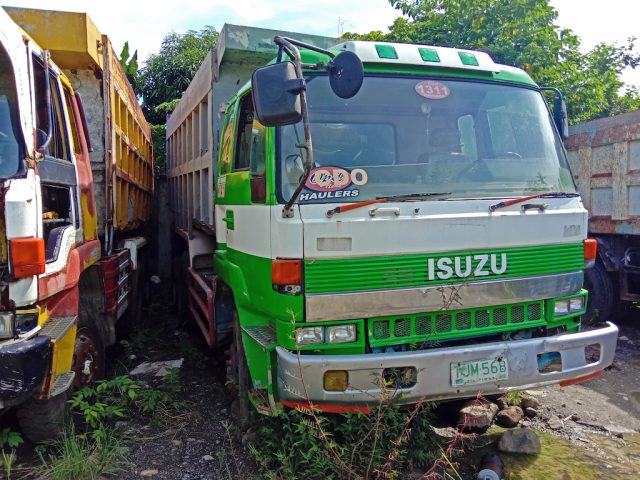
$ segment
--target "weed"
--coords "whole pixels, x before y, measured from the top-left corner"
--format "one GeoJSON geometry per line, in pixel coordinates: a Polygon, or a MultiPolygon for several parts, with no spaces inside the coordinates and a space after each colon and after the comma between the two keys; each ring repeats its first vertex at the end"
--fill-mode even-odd
{"type": "Polygon", "coordinates": [[[257,440],[249,445],[250,452],[267,478],[302,478],[309,479],[340,478],[396,478],[402,473],[429,465],[437,458],[440,448],[431,435],[430,422],[431,417],[429,405],[422,404],[409,411],[395,405],[380,405],[370,413],[323,414],[316,411],[314,418],[305,410],[291,410],[274,419],[265,418],[260,423],[257,440]]]}
{"type": "Polygon", "coordinates": [[[16,448],[24,442],[22,436],[19,432],[11,431],[10,428],[3,428],[0,432],[0,450],[7,446],[12,449],[16,448]]]}
{"type": "Polygon", "coordinates": [[[526,396],[525,392],[521,391],[510,391],[506,393],[505,393],[504,397],[508,405],[520,405],[522,399],[526,397],[526,396]]]}
{"type": "Polygon", "coordinates": [[[127,456],[119,438],[111,429],[101,428],[101,435],[92,436],[77,434],[71,426],[68,431],[63,434],[61,438],[45,447],[47,454],[41,448],[37,452],[42,464],[38,472],[42,478],[53,480],[96,480],[107,475],[113,475],[121,471],[128,462],[127,456]]]}
{"type": "Polygon", "coordinates": [[[172,368],[155,389],[143,380],[135,380],[125,375],[101,382],[92,387],[84,387],[76,392],[70,402],[72,408],[80,412],[86,423],[98,433],[103,424],[117,417],[124,417],[131,413],[136,414],[151,414],[153,419],[158,419],[160,414],[168,409],[176,409],[181,408],[185,405],[176,399],[181,387],[178,370],[172,368]]]}
{"type": "Polygon", "coordinates": [[[20,433],[12,431],[8,428],[3,428],[0,432],[0,466],[4,472],[7,480],[10,480],[12,471],[16,458],[15,448],[17,448],[24,441],[20,433]],[[4,447],[9,447],[10,450],[7,452],[4,447]]]}

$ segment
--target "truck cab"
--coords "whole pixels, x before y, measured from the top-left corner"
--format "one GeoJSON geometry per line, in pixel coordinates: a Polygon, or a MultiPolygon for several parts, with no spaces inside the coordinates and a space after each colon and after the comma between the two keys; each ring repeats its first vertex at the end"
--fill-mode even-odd
{"type": "Polygon", "coordinates": [[[302,116],[276,125],[260,123],[260,96],[278,96],[278,83],[261,85],[255,78],[227,102],[220,132],[214,205],[215,247],[210,275],[216,300],[213,323],[233,343],[231,364],[234,377],[262,413],[309,404],[328,411],[363,411],[391,397],[400,403],[452,399],[590,378],[612,362],[618,332],[612,324],[582,332],[580,320],[587,305],[587,292],[582,288],[585,264],[594,259],[591,242],[585,242],[587,213],[576,190],[556,123],[538,86],[522,70],[494,63],[487,53],[431,46],[348,41],[324,51],[299,43],[299,56],[279,54],[279,60],[299,65],[303,81],[284,88],[303,90],[302,116]],[[331,66],[342,52],[351,52],[362,62],[364,74],[358,93],[343,99],[332,87],[331,66]],[[585,351],[595,344],[599,353],[595,362],[585,351]]]}

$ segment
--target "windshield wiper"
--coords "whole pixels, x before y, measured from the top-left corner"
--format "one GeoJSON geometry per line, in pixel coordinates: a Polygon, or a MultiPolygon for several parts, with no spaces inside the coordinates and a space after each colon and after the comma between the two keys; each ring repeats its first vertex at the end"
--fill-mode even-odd
{"type": "Polygon", "coordinates": [[[503,201],[490,205],[489,209],[491,213],[498,209],[510,206],[516,204],[524,202],[532,199],[544,197],[551,198],[567,198],[576,197],[580,195],[578,193],[566,192],[547,192],[528,196],[519,197],[514,199],[503,201]]]}
{"type": "Polygon", "coordinates": [[[374,204],[392,201],[416,201],[424,198],[428,198],[436,196],[444,196],[451,195],[451,192],[428,192],[426,193],[422,193],[404,194],[385,197],[377,197],[376,199],[357,202],[338,206],[332,209],[329,209],[326,213],[327,217],[331,217],[336,214],[341,213],[358,208],[374,204]]]}

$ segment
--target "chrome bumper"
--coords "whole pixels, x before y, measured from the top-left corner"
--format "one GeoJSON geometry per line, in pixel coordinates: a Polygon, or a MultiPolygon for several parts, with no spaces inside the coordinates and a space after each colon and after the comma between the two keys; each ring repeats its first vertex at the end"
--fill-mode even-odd
{"type": "Polygon", "coordinates": [[[551,384],[588,375],[608,367],[613,361],[619,328],[609,322],[606,327],[590,331],[517,341],[487,343],[471,346],[442,348],[410,352],[351,355],[299,355],[277,346],[278,364],[278,390],[281,401],[298,402],[309,401],[331,405],[373,405],[380,402],[381,396],[380,379],[384,368],[416,367],[417,381],[413,387],[395,391],[400,403],[411,404],[423,400],[431,401],[472,397],[480,393],[487,395],[551,384]],[[451,386],[451,364],[476,360],[506,358],[509,366],[508,380],[492,382],[479,385],[451,386]],[[349,388],[343,392],[331,392],[323,390],[323,376],[327,370],[347,370],[349,374],[349,388]],[[538,368],[538,354],[559,352],[562,360],[562,371],[541,373],[538,368]],[[585,348],[592,345],[600,345],[600,359],[590,364],[585,357],[585,348]]]}

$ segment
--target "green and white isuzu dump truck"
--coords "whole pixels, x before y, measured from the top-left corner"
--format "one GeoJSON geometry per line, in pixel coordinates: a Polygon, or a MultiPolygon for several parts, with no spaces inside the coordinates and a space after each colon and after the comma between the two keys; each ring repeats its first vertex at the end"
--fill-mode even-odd
{"type": "Polygon", "coordinates": [[[351,41],[228,25],[224,26],[217,48],[209,54],[167,123],[168,177],[174,226],[174,264],[185,288],[184,298],[211,347],[229,347],[229,370],[244,404],[247,396],[262,414],[311,403],[324,411],[365,411],[391,394],[402,403],[470,397],[555,383],[574,383],[598,376],[613,361],[618,329],[610,323],[588,331],[580,330],[588,296],[583,288],[583,270],[595,257],[595,242],[586,239],[587,213],[576,190],[561,141],[567,130],[562,99],[558,98],[552,115],[539,88],[523,70],[494,63],[487,53],[430,46],[351,41]]]}

